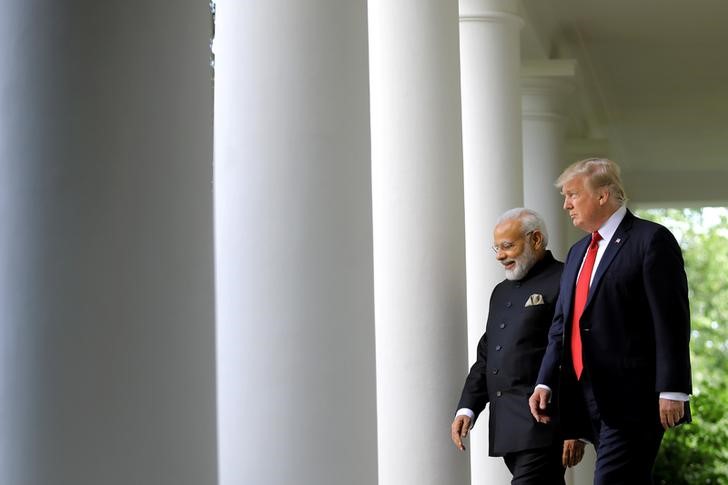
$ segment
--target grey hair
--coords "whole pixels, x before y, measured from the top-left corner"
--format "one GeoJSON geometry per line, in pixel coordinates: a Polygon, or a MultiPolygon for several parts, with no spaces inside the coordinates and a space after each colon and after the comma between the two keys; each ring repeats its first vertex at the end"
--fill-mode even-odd
{"type": "Polygon", "coordinates": [[[589,158],[575,162],[563,171],[556,181],[555,186],[560,189],[568,182],[574,178],[582,175],[586,176],[588,186],[593,190],[604,187],[607,187],[612,197],[621,204],[626,203],[628,199],[620,177],[620,168],[614,161],[604,158],[589,158]]]}
{"type": "Polygon", "coordinates": [[[504,222],[512,220],[519,220],[521,223],[521,228],[524,235],[537,230],[542,234],[544,247],[545,249],[548,244],[548,234],[544,220],[538,213],[530,209],[524,208],[513,208],[503,213],[496,222],[496,226],[504,222]]]}

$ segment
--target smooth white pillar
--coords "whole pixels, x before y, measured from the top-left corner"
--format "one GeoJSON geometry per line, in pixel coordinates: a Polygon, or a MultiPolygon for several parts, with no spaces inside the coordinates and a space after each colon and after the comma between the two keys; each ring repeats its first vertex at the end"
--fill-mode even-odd
{"type": "Polygon", "coordinates": [[[591,485],[593,484],[596,459],[596,453],[593,445],[590,444],[586,446],[584,456],[581,462],[575,467],[568,470],[566,474],[566,481],[567,485],[591,485]]]}
{"type": "Polygon", "coordinates": [[[449,438],[449,427],[466,373],[467,358],[463,195],[458,37],[458,5],[456,0],[390,2],[386,0],[369,0],[369,12],[372,128],[372,167],[373,185],[379,463],[379,485],[469,484],[468,456],[456,450],[449,438]]]}
{"type": "Polygon", "coordinates": [[[529,62],[522,69],[523,157],[524,205],[539,212],[545,220],[549,234],[549,247],[557,259],[564,260],[569,246],[566,240],[565,220],[568,218],[562,208],[562,198],[554,183],[566,165],[564,161],[565,153],[564,147],[567,118],[566,105],[566,97],[573,88],[571,83],[575,73],[575,62],[567,60],[529,62]]]}
{"type": "MultiPolygon", "coordinates": [[[[465,217],[468,303],[467,307],[469,357],[471,363],[475,361],[477,343],[485,329],[490,294],[495,284],[504,278],[502,267],[497,263],[491,250],[493,226],[498,216],[507,209],[523,205],[521,100],[520,93],[520,45],[519,32],[523,22],[518,15],[518,2],[514,0],[460,0],[460,39],[462,90],[465,217]]],[[[480,417],[471,439],[472,484],[510,483],[510,475],[501,460],[487,458],[487,412],[480,417]]]]}
{"type": "Polygon", "coordinates": [[[366,1],[311,0],[306,2],[217,0],[215,102],[215,215],[219,465],[220,485],[271,485],[372,484],[377,482],[376,417],[367,29],[366,1]]]}
{"type": "Polygon", "coordinates": [[[169,2],[19,0],[4,2],[0,23],[0,216],[3,228],[0,232],[0,422],[0,483],[31,485],[194,485],[215,483],[214,326],[212,244],[212,85],[209,64],[210,13],[205,2],[177,1],[171,15],[169,2]]]}
{"type": "MultiPolygon", "coordinates": [[[[569,240],[567,228],[571,223],[562,207],[563,199],[554,183],[562,171],[568,164],[565,160],[565,137],[567,118],[567,109],[566,98],[574,89],[573,83],[576,65],[573,60],[552,60],[526,63],[522,68],[522,92],[524,171],[524,205],[538,211],[545,219],[549,233],[549,247],[557,258],[563,261],[573,241],[569,240]]],[[[568,485],[587,485],[592,483],[595,459],[593,448],[590,444],[580,465],[567,470],[565,476],[568,485]]]]}

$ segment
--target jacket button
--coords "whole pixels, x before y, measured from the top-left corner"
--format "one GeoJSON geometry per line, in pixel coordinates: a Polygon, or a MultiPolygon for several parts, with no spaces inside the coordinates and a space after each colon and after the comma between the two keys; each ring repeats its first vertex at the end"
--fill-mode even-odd
{"type": "Polygon", "coordinates": [[[502,346],[500,345],[498,345],[495,347],[496,351],[500,351],[502,348],[502,346]]]}
{"type": "Polygon", "coordinates": [[[496,394],[497,397],[501,397],[502,396],[502,392],[501,391],[497,391],[496,394]]]}
{"type": "Polygon", "coordinates": [[[506,323],[502,323],[498,326],[502,329],[504,329],[506,327],[506,323]]]}
{"type": "Polygon", "coordinates": [[[493,375],[497,375],[499,371],[499,369],[493,369],[492,372],[493,375]]]}
{"type": "Polygon", "coordinates": [[[583,330],[585,333],[589,333],[590,332],[590,328],[585,328],[583,330]]]}
{"type": "Polygon", "coordinates": [[[506,307],[509,308],[512,306],[512,302],[508,301],[506,304],[506,307]]]}

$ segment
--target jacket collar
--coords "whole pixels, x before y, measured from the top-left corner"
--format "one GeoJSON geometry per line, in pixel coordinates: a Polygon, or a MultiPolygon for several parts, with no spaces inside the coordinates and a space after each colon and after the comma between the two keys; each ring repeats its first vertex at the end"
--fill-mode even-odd
{"type": "MultiPolygon", "coordinates": [[[[592,299],[599,289],[599,284],[606,271],[623,246],[629,238],[631,228],[636,218],[628,209],[624,217],[618,226],[607,246],[597,268],[591,283],[589,294],[586,304],[585,311],[592,299]]],[[[568,259],[567,264],[564,270],[564,281],[567,285],[562,289],[563,295],[567,302],[572,302],[577,276],[591,239],[591,235],[587,235],[574,245],[571,251],[574,254],[568,259]]],[[[569,318],[571,318],[572,305],[569,305],[569,318]]]]}
{"type": "Polygon", "coordinates": [[[603,276],[610,265],[621,249],[629,239],[630,233],[635,217],[628,209],[626,214],[613,235],[595,271],[591,284],[585,308],[588,307],[590,302],[599,289],[599,284],[603,276]]]}

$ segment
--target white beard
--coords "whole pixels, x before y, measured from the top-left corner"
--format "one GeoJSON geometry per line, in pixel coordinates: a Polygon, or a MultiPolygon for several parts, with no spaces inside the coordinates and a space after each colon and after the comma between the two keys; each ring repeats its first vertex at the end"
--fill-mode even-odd
{"type": "Polygon", "coordinates": [[[515,264],[514,269],[505,269],[505,275],[507,280],[519,280],[525,277],[536,262],[536,254],[532,247],[526,242],[522,254],[517,258],[512,260],[515,264]]]}

